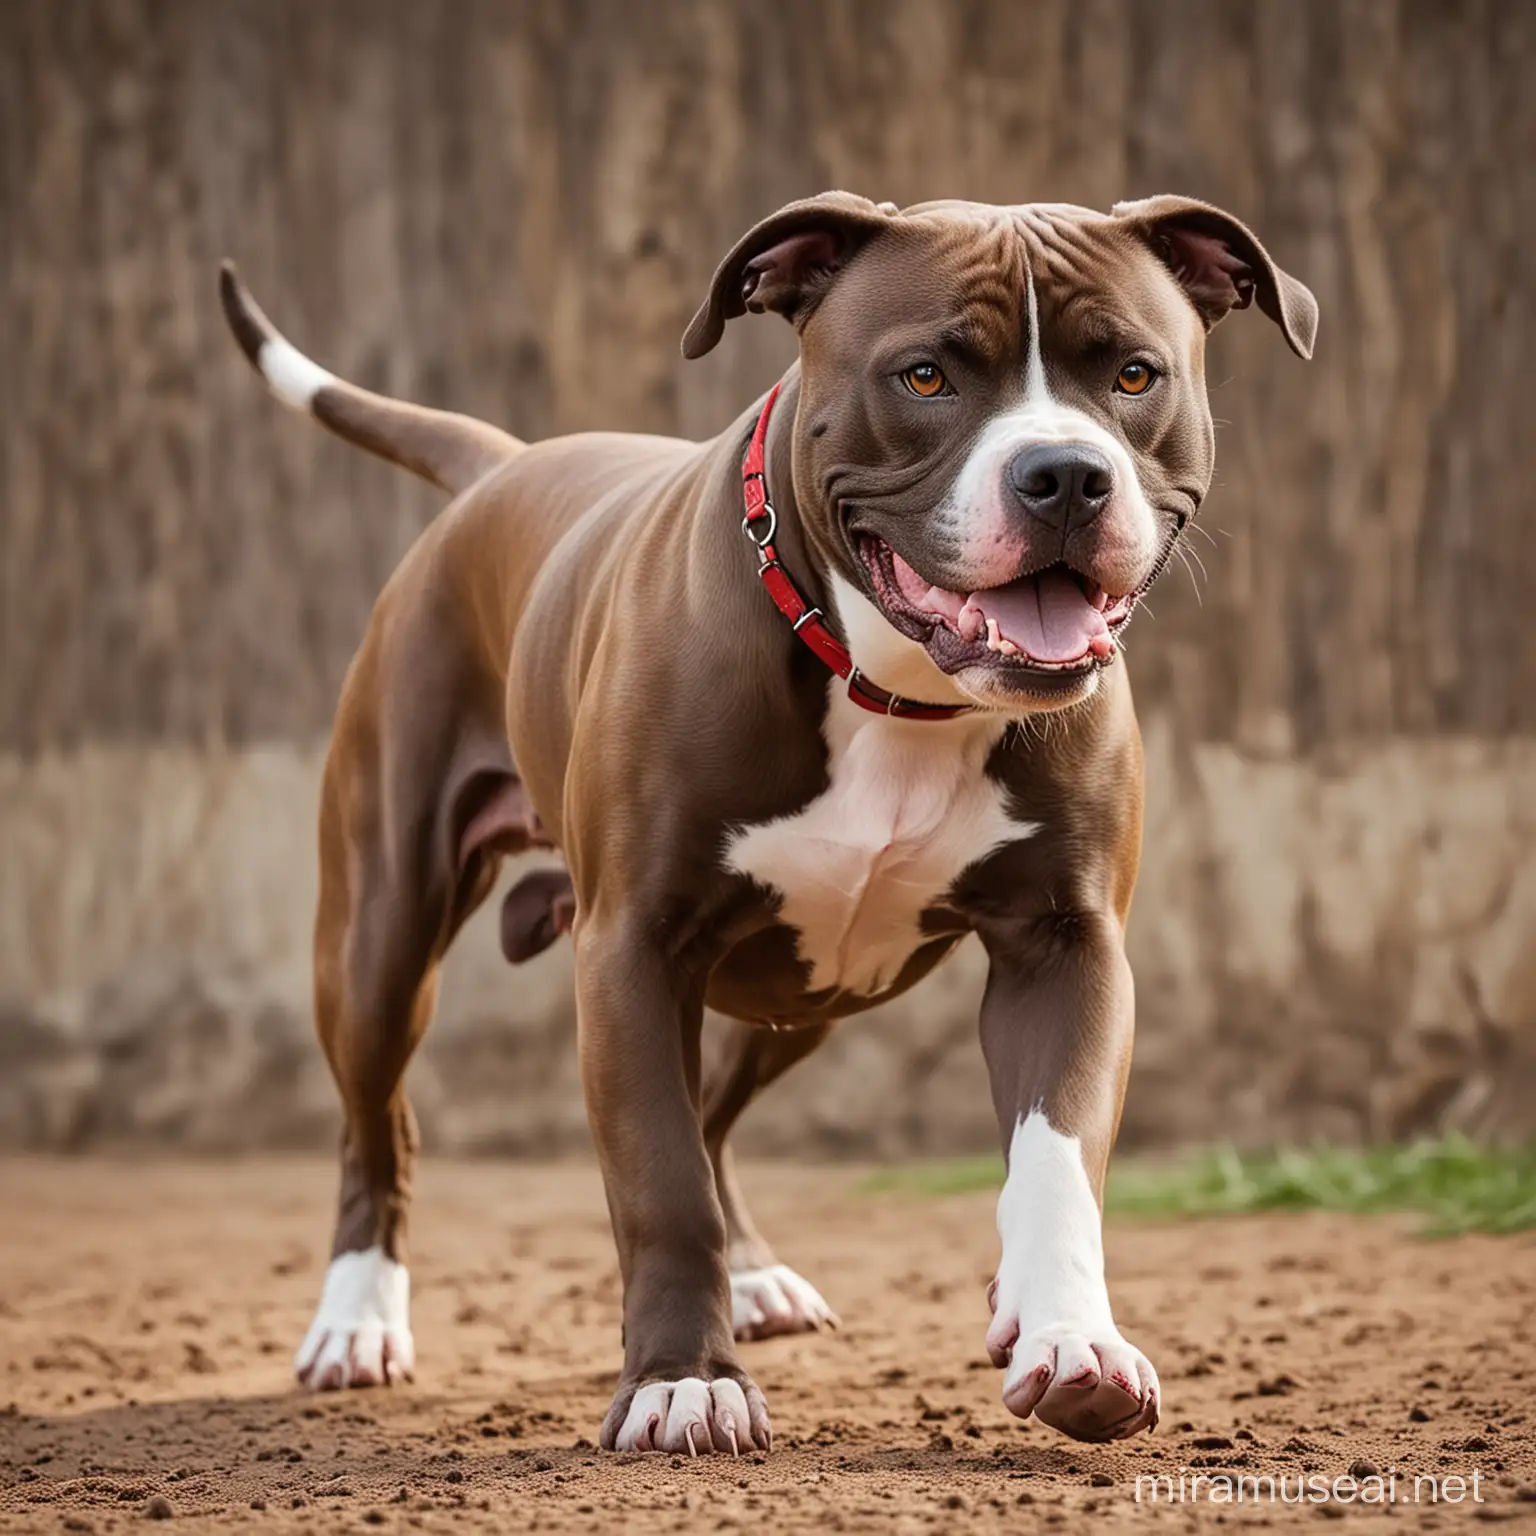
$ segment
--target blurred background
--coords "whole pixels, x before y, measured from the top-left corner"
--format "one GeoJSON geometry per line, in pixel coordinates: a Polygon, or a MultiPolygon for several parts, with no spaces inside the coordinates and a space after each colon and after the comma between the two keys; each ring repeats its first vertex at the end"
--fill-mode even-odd
{"type": "MultiPolygon", "coordinates": [[[[716,354],[685,366],[677,342],[717,260],[742,230],[785,200],[835,186],[902,203],[940,196],[1091,204],[1174,191],[1223,204],[1319,295],[1323,324],[1315,363],[1302,365],[1260,318],[1235,316],[1211,344],[1219,471],[1196,541],[1209,581],[1166,575],[1129,656],[1149,758],[1146,851],[1131,933],[1140,1027],[1124,1135],[1129,1143],[1389,1139],[1454,1127],[1491,1139],[1536,1133],[1536,462],[1529,425],[1536,178],[1536,7],[1513,0],[1064,0],[507,3],[503,0],[5,0],[0,33],[0,1144],[59,1148],[126,1143],[208,1149],[327,1145],[339,1123],[308,1013],[317,784],[333,702],[375,594],[441,498],[290,415],[266,397],[224,332],[213,278],[227,254],[296,345],[365,386],[477,414],[530,438],[596,426],[713,435],[789,362],[792,333],[771,318],[735,326],[716,354]]],[[[892,1156],[993,1146],[996,1132],[975,1037],[981,956],[969,950],[901,1004],[861,1019],[746,1116],[743,1144],[764,1151],[892,1156]]],[[[513,973],[494,939],[494,900],[459,941],[412,1087],[430,1150],[549,1152],[584,1144],[566,946],[513,973]]]]}

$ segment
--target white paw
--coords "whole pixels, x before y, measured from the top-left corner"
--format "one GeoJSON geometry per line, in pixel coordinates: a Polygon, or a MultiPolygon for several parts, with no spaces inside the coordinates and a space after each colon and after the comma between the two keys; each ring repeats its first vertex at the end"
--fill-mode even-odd
{"type": "Polygon", "coordinates": [[[405,1267],[376,1248],[343,1254],[333,1260],[327,1272],[319,1309],[294,1359],[295,1373],[302,1384],[316,1391],[390,1384],[411,1378],[414,1370],[414,1344],[409,1325],[409,1274],[405,1267]]]}
{"type": "Polygon", "coordinates": [[[708,1383],[698,1378],[685,1378],[675,1382],[653,1382],[637,1389],[613,1445],[617,1451],[687,1452],[691,1456],[729,1451],[732,1455],[755,1448],[746,1393],[736,1381],[724,1377],[708,1383]]]}
{"type": "Polygon", "coordinates": [[[776,1335],[839,1327],[839,1319],[816,1289],[786,1265],[777,1265],[732,1273],[730,1279],[734,1333],[738,1340],[759,1339],[776,1335]]]}
{"type": "Polygon", "coordinates": [[[1095,1442],[1123,1438],[1154,1427],[1159,1417],[1160,1391],[1157,1374],[1147,1358],[1110,1326],[1096,1329],[1092,1335],[1068,1325],[1046,1326],[1021,1337],[1017,1316],[1007,1318],[999,1311],[986,1338],[993,1363],[1006,1367],[1002,1395],[1005,1406],[1021,1420],[1032,1415],[1073,1438],[1095,1442]]]}
{"type": "Polygon", "coordinates": [[[1123,1339],[1113,1321],[1105,1280],[1099,1211],[1083,1165],[1079,1140],[1054,1130],[1043,1112],[1036,1110],[1019,1119],[1010,1150],[1009,1172],[997,1209],[1003,1256],[988,1297],[995,1313],[985,1341],[993,1363],[1006,1369],[1003,1390],[1004,1405],[1019,1418],[1034,1416],[1076,1439],[1098,1441],[1122,1438],[1155,1426],[1160,1409],[1157,1374],[1145,1356],[1123,1339]]]}

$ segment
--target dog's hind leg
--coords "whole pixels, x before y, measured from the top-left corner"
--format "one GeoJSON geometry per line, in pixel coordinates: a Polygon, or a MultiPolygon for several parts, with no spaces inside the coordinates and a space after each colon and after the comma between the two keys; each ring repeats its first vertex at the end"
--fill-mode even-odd
{"type": "Polygon", "coordinates": [[[344,1109],[340,1198],[331,1259],[318,1312],[295,1358],[295,1374],[312,1389],[388,1384],[413,1374],[414,1347],[409,1318],[407,1222],[419,1135],[402,1083],[407,1066],[433,1015],[440,962],[459,926],[488,894],[501,853],[536,841],[535,828],[518,823],[526,804],[504,743],[488,735],[470,751],[476,713],[455,683],[451,658],[416,654],[408,708],[385,721],[404,689],[381,687],[377,637],[371,636],[348,678],[325,771],[320,826],[320,897],[315,930],[315,999],[318,1030],[344,1109]]]}
{"type": "Polygon", "coordinates": [[[737,1339],[746,1340],[837,1326],[837,1316],[809,1282],[778,1260],[752,1220],[734,1168],[734,1159],[726,1138],[745,1107],[761,1091],[826,1040],[834,1027],[828,1023],[778,1031],[733,1021],[728,1024],[722,1048],[705,1077],[703,1097],[704,1133],[727,1230],[733,1322],[737,1339]]]}
{"type": "Polygon", "coordinates": [[[317,1390],[391,1383],[414,1372],[414,1345],[410,1329],[406,1226],[418,1140],[415,1119],[401,1084],[407,1062],[428,1026],[435,1002],[437,939],[442,926],[443,893],[423,886],[419,870],[395,868],[380,806],[378,776],[334,749],[327,765],[321,816],[321,886],[315,936],[315,1000],[318,1031],[341,1096],[344,1114],[339,1205],[330,1263],[319,1308],[293,1362],[299,1381],[317,1390]]]}

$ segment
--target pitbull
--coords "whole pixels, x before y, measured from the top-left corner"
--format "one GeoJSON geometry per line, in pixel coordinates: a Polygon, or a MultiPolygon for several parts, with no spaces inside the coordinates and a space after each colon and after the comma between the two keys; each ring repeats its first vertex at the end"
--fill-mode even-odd
{"type": "Polygon", "coordinates": [[[226,264],[221,296],[236,339],[275,393],[352,442],[420,473],[454,498],[404,558],[380,597],[343,688],[323,780],[314,975],[318,1030],[346,1112],[333,1258],[295,1369],[313,1389],[386,1384],[413,1372],[406,1225],[418,1136],[401,1078],[431,1018],[442,957],[511,852],[549,846],[565,863],[514,888],[503,911],[503,946],[517,959],[572,931],[583,1088],[607,1194],[623,1280],[623,1368],[600,1438],[608,1449],[699,1453],[771,1448],[770,1413],[737,1352],[742,1338],[836,1322],[817,1289],[777,1261],[749,1218],[726,1142],[744,1106],[850,1016],[900,995],[975,932],[990,960],[979,1028],[1007,1162],[987,1344],[1008,1409],[1089,1441],[1128,1436],[1156,1424],[1160,1393],[1153,1365],[1116,1327],[1104,1277],[1099,1206],[1131,1056],[1134,994],[1122,938],[1138,867],[1143,797],[1141,748],[1121,651],[1126,628],[1208,492],[1214,453],[1202,358],[1209,328],[1254,300],[1302,358],[1312,354],[1317,305],[1238,220],[1202,202],[1166,195],[1112,209],[933,202],[902,209],[836,191],[788,205],[749,231],[723,260],[681,344],[688,359],[705,355],[744,312],[776,311],[796,328],[800,356],[776,387],[709,442],[594,432],[528,445],[483,423],[382,398],[333,377],[278,336],[226,264]],[[705,1007],[736,1021],[718,1070],[701,1069],[705,1007]]]}

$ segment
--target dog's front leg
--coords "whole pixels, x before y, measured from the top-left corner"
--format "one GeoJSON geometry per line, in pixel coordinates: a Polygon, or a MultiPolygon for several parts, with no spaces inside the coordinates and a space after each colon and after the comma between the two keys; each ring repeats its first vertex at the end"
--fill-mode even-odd
{"type": "Polygon", "coordinates": [[[1034,1415],[1077,1439],[1117,1439],[1154,1426],[1160,1409],[1157,1373],[1143,1354],[1123,1339],[1113,1320],[1104,1273],[1100,1203],[1130,1058],[1133,1027],[1133,990],[1119,923],[1110,913],[1090,912],[1039,914],[982,932],[992,963],[981,1016],[982,1039],[1008,1162],[1007,1179],[997,1207],[1002,1253],[991,1295],[994,1312],[986,1343],[993,1363],[1006,1369],[1003,1393],[1006,1406],[1021,1419],[1034,1415]]]}
{"type": "Polygon", "coordinates": [[[582,1076],[588,1111],[602,1167],[622,1273],[625,1358],[621,1382],[600,1434],[603,1448],[694,1453],[772,1448],[766,1401],[738,1362],[733,1332],[725,1224],[700,1123],[700,1038],[703,1010],[702,989],[633,924],[586,922],[577,929],[577,982],[582,1076]]]}

